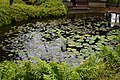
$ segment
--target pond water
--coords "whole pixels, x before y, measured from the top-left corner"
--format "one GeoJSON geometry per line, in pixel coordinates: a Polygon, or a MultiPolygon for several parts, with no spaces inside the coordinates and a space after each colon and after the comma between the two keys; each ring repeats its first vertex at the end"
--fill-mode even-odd
{"type": "Polygon", "coordinates": [[[88,17],[69,19],[66,18],[58,19],[51,20],[37,21],[25,23],[21,25],[7,26],[0,27],[0,58],[1,61],[8,59],[9,60],[28,60],[32,58],[32,57],[36,57],[40,59],[44,60],[48,62],[53,61],[60,63],[61,62],[65,62],[71,66],[76,65],[78,66],[82,62],[88,58],[91,54],[94,54],[95,55],[101,51],[100,49],[100,45],[111,46],[111,48],[114,48],[118,43],[119,42],[115,39],[119,34],[120,36],[120,29],[119,22],[113,26],[113,23],[108,22],[104,19],[103,15],[101,18],[101,15],[98,19],[98,17],[88,17]],[[111,26],[108,26],[112,24],[112,28],[111,26]]]}

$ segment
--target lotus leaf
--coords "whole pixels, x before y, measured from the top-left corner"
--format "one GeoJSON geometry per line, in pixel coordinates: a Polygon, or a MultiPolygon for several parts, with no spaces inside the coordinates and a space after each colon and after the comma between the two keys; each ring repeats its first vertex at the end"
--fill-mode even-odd
{"type": "Polygon", "coordinates": [[[86,37],[84,36],[80,36],[80,39],[86,39],[86,37]]]}
{"type": "Polygon", "coordinates": [[[72,32],[69,34],[73,35],[76,34],[72,32]]]}
{"type": "Polygon", "coordinates": [[[108,41],[109,40],[112,40],[116,38],[116,36],[112,35],[111,36],[107,36],[108,41]]]}
{"type": "Polygon", "coordinates": [[[89,37],[92,35],[86,34],[82,36],[89,37]]]}
{"type": "Polygon", "coordinates": [[[81,36],[77,35],[73,37],[76,39],[79,39],[80,37],[81,36]]]}
{"type": "Polygon", "coordinates": [[[90,45],[87,43],[83,43],[84,47],[88,47],[90,45]]]}
{"type": "Polygon", "coordinates": [[[89,39],[86,39],[86,42],[89,42],[89,39]]]}
{"type": "Polygon", "coordinates": [[[77,51],[73,51],[73,54],[79,54],[79,52],[77,51]]]}
{"type": "Polygon", "coordinates": [[[95,45],[91,45],[93,46],[91,47],[96,49],[98,47],[95,45]]]}
{"type": "Polygon", "coordinates": [[[100,41],[97,42],[99,43],[106,44],[109,43],[104,40],[100,40],[100,41]]]}
{"type": "Polygon", "coordinates": [[[101,50],[101,48],[99,47],[94,48],[97,50],[101,50]]]}
{"type": "Polygon", "coordinates": [[[84,42],[84,40],[82,39],[78,39],[77,42],[84,42]]]}
{"type": "Polygon", "coordinates": [[[106,36],[101,36],[100,39],[102,41],[108,41],[110,40],[106,39],[106,36]]]}
{"type": "Polygon", "coordinates": [[[68,44],[74,44],[76,43],[72,40],[68,40],[68,44]]]}
{"type": "Polygon", "coordinates": [[[102,43],[94,43],[98,46],[102,46],[102,43]]]}
{"type": "Polygon", "coordinates": [[[67,48],[67,51],[71,51],[72,48],[67,48]]]}
{"type": "Polygon", "coordinates": [[[76,52],[78,50],[74,49],[70,49],[73,51],[71,52],[76,52]]]}
{"type": "Polygon", "coordinates": [[[66,31],[66,34],[70,34],[70,32],[66,31]]]}
{"type": "Polygon", "coordinates": [[[80,44],[82,43],[76,43],[76,45],[75,43],[76,47],[82,47],[84,46],[80,44]]]}
{"type": "Polygon", "coordinates": [[[94,52],[94,51],[91,47],[89,51],[92,55],[94,52]]]}
{"type": "Polygon", "coordinates": [[[92,44],[96,41],[93,40],[88,42],[90,43],[88,44],[92,44]]]}
{"type": "Polygon", "coordinates": [[[101,37],[98,35],[96,35],[96,38],[100,39],[101,37]]]}
{"type": "Polygon", "coordinates": [[[81,32],[76,32],[79,34],[81,34],[81,32]]]}
{"type": "Polygon", "coordinates": [[[96,26],[99,27],[100,25],[100,23],[97,23],[96,26]]]}
{"type": "Polygon", "coordinates": [[[72,53],[74,52],[67,52],[67,53],[69,56],[74,54],[72,53]]]}
{"type": "Polygon", "coordinates": [[[83,49],[79,52],[85,53],[88,52],[88,49],[83,49]]]}
{"type": "Polygon", "coordinates": [[[73,47],[77,46],[73,43],[74,44],[68,44],[69,47],[73,47]]]}
{"type": "Polygon", "coordinates": [[[69,36],[69,38],[72,38],[74,36],[69,36]]]}
{"type": "Polygon", "coordinates": [[[9,57],[13,56],[13,54],[8,54],[9,57]]]}
{"type": "Polygon", "coordinates": [[[92,40],[96,40],[97,37],[96,36],[92,36],[91,39],[92,40]]]}
{"type": "Polygon", "coordinates": [[[103,38],[101,39],[104,39],[106,36],[103,35],[99,37],[103,38]]]}

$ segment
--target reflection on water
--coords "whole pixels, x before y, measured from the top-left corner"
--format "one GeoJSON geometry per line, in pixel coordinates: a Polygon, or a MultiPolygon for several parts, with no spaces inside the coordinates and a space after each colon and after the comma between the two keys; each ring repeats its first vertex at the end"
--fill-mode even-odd
{"type": "Polygon", "coordinates": [[[116,13],[107,12],[106,14],[105,12],[106,19],[108,22],[107,26],[111,27],[118,26],[120,25],[120,14],[116,13]]]}
{"type": "Polygon", "coordinates": [[[111,13],[111,22],[119,23],[120,22],[120,18],[119,20],[120,17],[120,14],[115,13],[111,13]]]}

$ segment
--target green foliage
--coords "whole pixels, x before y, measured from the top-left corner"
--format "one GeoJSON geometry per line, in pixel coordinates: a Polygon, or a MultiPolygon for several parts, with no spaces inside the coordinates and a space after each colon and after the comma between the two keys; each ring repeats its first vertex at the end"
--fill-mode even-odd
{"type": "Polygon", "coordinates": [[[36,14],[34,13],[35,11],[35,7],[27,5],[21,4],[14,4],[9,8],[12,10],[11,13],[12,20],[16,21],[17,22],[29,19],[31,17],[35,17],[36,14]]]}
{"type": "Polygon", "coordinates": [[[107,46],[102,46],[102,49],[103,51],[95,56],[91,56],[89,59],[76,69],[76,70],[79,74],[82,79],[85,80],[114,80],[112,79],[116,80],[119,80],[120,76],[119,77],[120,72],[119,74],[120,70],[120,45],[119,43],[115,49],[111,49],[111,47],[107,46]]]}
{"type": "Polygon", "coordinates": [[[48,1],[50,0],[28,0],[34,5],[39,5],[48,1]]]}
{"type": "MultiPolygon", "coordinates": [[[[10,4],[10,0],[0,0],[0,4],[7,4],[5,5],[9,4],[8,5],[10,4]]],[[[24,4],[25,3],[21,0],[14,0],[13,3],[15,3],[22,4],[20,3],[24,4]]]]}
{"type": "Polygon", "coordinates": [[[17,67],[15,63],[10,61],[5,61],[2,63],[0,63],[0,79],[3,80],[9,80],[13,79],[14,80],[15,78],[17,67]]]}
{"type": "Polygon", "coordinates": [[[65,7],[62,2],[57,0],[53,0],[52,2],[50,1],[48,1],[44,3],[39,6],[37,6],[22,4],[25,3],[21,1],[23,0],[14,0],[14,1],[13,5],[9,5],[9,0],[0,0],[0,26],[6,25],[12,23],[12,21],[19,22],[25,20],[27,20],[31,18],[40,17],[41,19],[41,17],[56,16],[62,16],[66,14],[67,14],[67,9],[66,11],[65,7]]]}
{"type": "Polygon", "coordinates": [[[22,1],[24,0],[14,0],[13,3],[24,4],[26,4],[22,1]]]}
{"type": "Polygon", "coordinates": [[[2,4],[0,4],[0,26],[8,24],[12,23],[11,22],[11,18],[9,14],[10,13],[10,9],[8,5],[2,4]]]}
{"type": "Polygon", "coordinates": [[[63,63],[59,64],[55,63],[50,63],[50,66],[52,66],[52,69],[55,74],[55,76],[54,77],[59,80],[67,80],[69,78],[70,70],[69,66],[67,64],[63,63]]]}
{"type": "Polygon", "coordinates": [[[108,0],[109,3],[115,4],[119,3],[120,5],[120,0],[108,0]]]}
{"type": "Polygon", "coordinates": [[[51,16],[58,16],[63,15],[67,13],[67,11],[65,7],[61,1],[53,0],[52,1],[46,2],[41,5],[42,7],[46,9],[46,13],[50,15],[51,16]]]}
{"type": "Polygon", "coordinates": [[[46,62],[41,60],[35,59],[32,58],[32,62],[31,60],[27,61],[5,61],[0,63],[0,79],[3,80],[119,80],[120,78],[120,45],[119,43],[115,49],[112,49],[108,46],[101,46],[101,47],[103,51],[95,56],[93,55],[90,56],[88,60],[84,62],[78,67],[71,68],[65,63],[61,63],[59,64],[54,62],[46,63],[46,62]]]}
{"type": "Polygon", "coordinates": [[[9,4],[10,2],[9,1],[11,0],[0,0],[0,4],[9,4]]]}

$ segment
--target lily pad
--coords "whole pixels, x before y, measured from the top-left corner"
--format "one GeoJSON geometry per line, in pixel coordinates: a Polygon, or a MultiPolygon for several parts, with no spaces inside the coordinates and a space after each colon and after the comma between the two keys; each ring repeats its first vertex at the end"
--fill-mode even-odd
{"type": "Polygon", "coordinates": [[[72,52],[76,52],[78,50],[75,49],[71,49],[72,52]]]}
{"type": "Polygon", "coordinates": [[[71,51],[72,48],[67,48],[67,51],[71,51]]]}
{"type": "Polygon", "coordinates": [[[79,39],[80,37],[81,36],[77,35],[73,37],[76,39],[79,39]]]}
{"type": "Polygon", "coordinates": [[[84,40],[82,39],[78,39],[77,42],[84,42],[84,40]]]}
{"type": "Polygon", "coordinates": [[[112,40],[116,38],[116,36],[112,35],[111,36],[107,36],[108,41],[109,40],[112,40]]]}
{"type": "Polygon", "coordinates": [[[83,45],[84,47],[88,47],[90,45],[88,43],[84,43],[83,45]]]}
{"type": "Polygon", "coordinates": [[[90,43],[88,44],[92,44],[96,41],[92,40],[88,42],[90,43]]]}
{"type": "Polygon", "coordinates": [[[96,45],[92,45],[92,48],[97,48],[97,46],[96,45]]]}
{"type": "Polygon", "coordinates": [[[76,45],[75,43],[76,47],[82,47],[84,46],[80,44],[82,43],[76,43],[76,45]]]}
{"type": "Polygon", "coordinates": [[[84,53],[88,52],[88,50],[87,49],[83,49],[79,52],[84,53]]]}
{"type": "Polygon", "coordinates": [[[92,35],[86,34],[82,36],[89,37],[92,35]]]}

